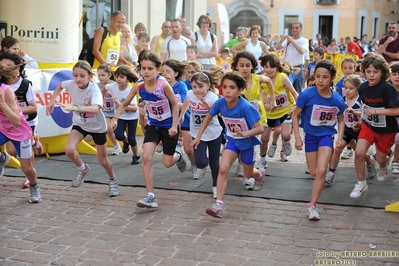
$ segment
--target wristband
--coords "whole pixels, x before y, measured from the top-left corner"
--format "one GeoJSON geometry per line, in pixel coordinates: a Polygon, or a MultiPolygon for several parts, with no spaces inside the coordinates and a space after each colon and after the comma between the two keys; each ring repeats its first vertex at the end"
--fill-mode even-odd
{"type": "Polygon", "coordinates": [[[76,112],[78,111],[78,106],[74,105],[73,106],[73,111],[76,112]]]}

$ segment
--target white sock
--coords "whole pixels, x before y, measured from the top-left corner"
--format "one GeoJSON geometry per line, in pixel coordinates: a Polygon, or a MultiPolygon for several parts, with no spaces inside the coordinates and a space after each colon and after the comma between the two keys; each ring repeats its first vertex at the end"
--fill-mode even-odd
{"type": "Polygon", "coordinates": [[[79,168],[78,166],[78,170],[81,171],[85,170],[86,168],[85,164],[83,163],[79,168]]]}

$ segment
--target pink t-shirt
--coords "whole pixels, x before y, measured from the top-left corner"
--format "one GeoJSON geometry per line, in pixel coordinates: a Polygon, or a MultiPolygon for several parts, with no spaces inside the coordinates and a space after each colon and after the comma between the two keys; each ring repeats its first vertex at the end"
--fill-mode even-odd
{"type": "MultiPolygon", "coordinates": [[[[21,121],[20,125],[18,127],[14,127],[10,122],[3,112],[3,111],[0,110],[0,132],[2,133],[8,138],[12,140],[21,141],[25,141],[30,139],[32,135],[32,130],[25,118],[16,100],[17,99],[15,99],[21,121]]],[[[3,92],[5,97],[5,92],[8,87],[9,89],[9,86],[5,84],[1,84],[0,88],[3,92]]],[[[4,98],[5,102],[7,100],[4,98]]]]}

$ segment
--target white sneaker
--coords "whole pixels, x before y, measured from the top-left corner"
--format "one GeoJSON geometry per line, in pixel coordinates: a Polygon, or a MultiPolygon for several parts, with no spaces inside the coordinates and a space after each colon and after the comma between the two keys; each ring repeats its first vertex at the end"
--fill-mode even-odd
{"type": "Polygon", "coordinates": [[[353,151],[351,148],[350,150],[346,148],[343,152],[341,156],[341,159],[351,159],[349,158],[353,157],[353,151]]]}
{"type": "Polygon", "coordinates": [[[376,169],[375,164],[376,163],[375,159],[373,155],[370,156],[371,165],[367,165],[367,167],[368,177],[371,178],[375,177],[376,173],[376,169]]]}
{"type": "Polygon", "coordinates": [[[122,153],[122,148],[118,145],[116,146],[114,146],[112,153],[112,155],[118,155],[122,153]]]}
{"type": "Polygon", "coordinates": [[[283,141],[285,140],[282,141],[283,145],[283,151],[284,153],[287,157],[291,155],[292,151],[292,147],[290,141],[283,141]]]}
{"type": "Polygon", "coordinates": [[[217,187],[212,187],[213,198],[216,199],[217,197],[217,187]]]}
{"type": "Polygon", "coordinates": [[[288,162],[289,155],[288,157],[283,150],[282,152],[281,150],[280,155],[280,160],[283,162],[288,162]]]}
{"type": "Polygon", "coordinates": [[[254,188],[255,180],[252,176],[251,178],[244,178],[243,183],[243,184],[247,190],[253,190],[254,188]]]}
{"type": "Polygon", "coordinates": [[[197,168],[197,171],[196,171],[199,178],[203,178],[206,172],[206,168],[200,169],[201,168],[197,168]]]}
{"type": "Polygon", "coordinates": [[[243,165],[239,164],[238,164],[236,172],[236,175],[239,177],[244,177],[244,169],[243,165]]]}
{"type": "Polygon", "coordinates": [[[335,176],[335,172],[329,171],[326,175],[326,183],[328,184],[332,184],[335,176]]]}
{"type": "Polygon", "coordinates": [[[383,167],[379,167],[377,175],[377,180],[380,181],[384,181],[387,175],[387,166],[383,167]]]}
{"type": "Polygon", "coordinates": [[[357,182],[354,187],[350,195],[351,198],[357,198],[361,196],[362,192],[366,191],[368,189],[367,182],[365,181],[363,182],[357,182]]]}
{"type": "Polygon", "coordinates": [[[255,168],[259,169],[262,168],[267,168],[268,166],[268,164],[266,156],[262,157],[260,157],[260,161],[259,159],[258,163],[255,164],[255,168]]]}
{"type": "Polygon", "coordinates": [[[392,173],[395,174],[399,174],[399,162],[393,162],[392,165],[392,173]]]}
{"type": "Polygon", "coordinates": [[[198,180],[200,178],[198,174],[198,170],[196,166],[195,165],[191,165],[192,176],[194,180],[198,180]]]}
{"type": "Polygon", "coordinates": [[[158,144],[156,148],[157,153],[162,153],[163,151],[163,146],[159,144],[158,144]]]}
{"type": "Polygon", "coordinates": [[[316,206],[312,205],[314,206],[308,207],[308,219],[311,220],[320,220],[320,217],[318,212],[317,211],[316,206]]]}
{"type": "Polygon", "coordinates": [[[269,147],[267,154],[269,157],[273,158],[275,154],[277,147],[277,145],[275,145],[271,144],[269,147]]]}

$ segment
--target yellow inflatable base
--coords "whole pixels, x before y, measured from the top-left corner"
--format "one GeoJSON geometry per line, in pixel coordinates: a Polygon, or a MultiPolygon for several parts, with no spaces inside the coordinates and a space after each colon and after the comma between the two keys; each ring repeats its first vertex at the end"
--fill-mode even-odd
{"type": "MultiPolygon", "coordinates": [[[[49,158],[51,154],[55,154],[64,153],[68,136],[69,135],[62,135],[60,136],[50,137],[46,137],[40,138],[40,142],[42,143],[43,149],[43,154],[44,154],[49,158]]],[[[95,148],[90,145],[90,144],[83,140],[78,146],[77,148],[77,152],[84,154],[98,155],[97,154],[97,152],[95,148]]],[[[16,168],[20,168],[21,166],[19,160],[12,156],[11,155],[10,162],[6,165],[9,167],[16,168]]],[[[3,148],[5,151],[5,144],[3,148]]]]}
{"type": "Polygon", "coordinates": [[[399,202],[396,202],[396,203],[388,205],[385,207],[385,211],[390,212],[399,212],[399,202]]]}

